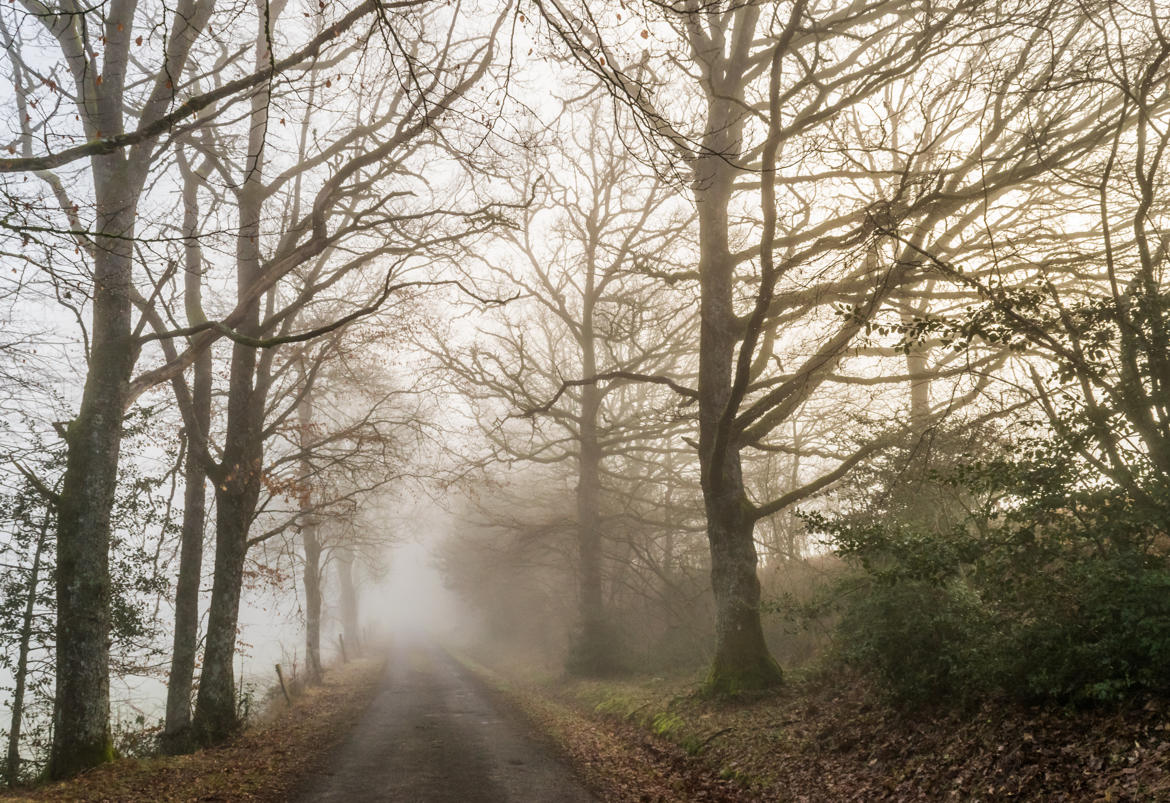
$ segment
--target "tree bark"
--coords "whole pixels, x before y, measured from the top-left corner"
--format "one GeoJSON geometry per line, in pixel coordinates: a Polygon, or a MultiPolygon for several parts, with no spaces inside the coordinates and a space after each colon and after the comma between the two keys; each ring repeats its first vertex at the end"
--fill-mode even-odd
{"type": "MultiPolygon", "coordinates": [[[[216,555],[203,666],[192,729],[199,744],[215,744],[224,740],[239,729],[233,665],[248,535],[260,495],[263,466],[263,433],[267,380],[257,369],[258,349],[235,340],[231,355],[224,450],[216,484],[216,555]]],[[[237,195],[240,227],[236,240],[237,299],[245,300],[238,331],[246,337],[259,338],[261,299],[251,291],[261,277],[261,221],[264,197],[263,177],[270,96],[267,90],[254,94],[250,111],[250,130],[242,184],[237,195]]],[[[274,24],[285,3],[279,2],[268,5],[269,14],[261,15],[254,55],[257,70],[266,63],[268,25],[274,24]]]]}
{"type": "MultiPolygon", "coordinates": [[[[113,758],[109,721],[110,578],[108,551],[124,413],[138,345],[133,336],[131,311],[135,226],[140,196],[153,159],[157,135],[149,135],[129,147],[90,157],[96,206],[92,252],[93,270],[92,321],[87,375],[78,413],[66,431],[67,459],[58,508],[56,688],[53,737],[47,774],[61,779],[113,758]]],[[[46,28],[58,41],[73,78],[77,110],[87,141],[123,135],[127,106],[124,94],[136,3],[117,3],[106,7],[101,69],[86,55],[92,51],[84,23],[78,24],[78,11],[42,15],[46,28]]],[[[140,109],[138,124],[155,122],[175,100],[171,77],[183,74],[192,44],[208,21],[214,3],[185,0],[177,7],[168,35],[165,61],[140,109]]]]}
{"type": "MultiPolygon", "coordinates": [[[[320,559],[321,553],[317,519],[312,511],[312,468],[309,458],[313,413],[311,389],[305,388],[298,403],[297,411],[300,434],[300,447],[302,451],[299,497],[301,510],[300,523],[304,552],[303,580],[305,591],[306,655],[307,670],[310,682],[316,684],[321,682],[322,670],[320,655],[321,579],[320,559]]],[[[312,381],[302,364],[303,382],[312,381]]]]}
{"type": "Polygon", "coordinates": [[[54,736],[49,765],[50,778],[64,778],[113,758],[109,719],[110,576],[109,571],[110,520],[115,494],[124,407],[137,350],[131,331],[132,242],[137,201],[125,155],[117,153],[93,159],[94,183],[98,200],[94,254],[94,293],[89,364],[79,412],[67,429],[68,457],[60,496],[57,543],[57,628],[54,736]]]}
{"type": "Polygon", "coordinates": [[[361,638],[358,621],[358,598],[353,576],[354,557],[352,548],[348,546],[338,547],[336,555],[340,601],[340,609],[342,628],[345,642],[351,655],[357,653],[361,647],[361,638]]]}
{"type": "Polygon", "coordinates": [[[722,453],[715,453],[731,392],[732,372],[741,326],[733,305],[734,262],[728,242],[729,212],[734,176],[731,165],[742,130],[742,110],[734,87],[714,87],[708,98],[707,155],[697,159],[694,187],[700,230],[700,363],[699,370],[700,466],[712,566],[711,577],[716,606],[716,651],[707,682],[709,692],[721,694],[768,687],[781,682],[782,674],[765,643],[759,609],[760,594],[754,538],[754,514],[744,486],[739,449],[734,437],[728,437],[722,453]]]}
{"type": "MultiPolygon", "coordinates": [[[[731,694],[774,686],[782,680],[782,672],[766,646],[759,607],[761,592],[757,572],[757,557],[753,536],[754,518],[743,494],[741,479],[738,490],[706,500],[707,526],[712,565],[711,576],[716,605],[716,643],[714,659],[707,680],[708,691],[717,694],[731,694]]],[[[724,471],[737,473],[739,460],[735,455],[735,466],[727,465],[724,471]]]]}
{"type": "MultiPolygon", "coordinates": [[[[258,498],[258,482],[249,482],[246,477],[233,477],[216,488],[216,549],[213,584],[202,670],[191,734],[197,743],[207,745],[218,743],[234,734],[239,728],[233,661],[235,654],[238,618],[248,531],[258,498]]],[[[251,461],[232,454],[233,460],[229,464],[242,474],[252,473],[258,467],[251,461]]]]}
{"type": "Polygon", "coordinates": [[[310,517],[302,523],[302,533],[304,541],[305,563],[303,576],[306,599],[306,662],[310,683],[321,683],[322,671],[320,652],[320,628],[322,603],[320,577],[320,561],[321,549],[318,537],[316,521],[310,517]]]}
{"type": "MultiPolygon", "coordinates": [[[[614,645],[610,644],[605,622],[603,602],[601,524],[600,519],[600,477],[601,451],[597,431],[597,417],[600,405],[600,392],[595,384],[582,387],[581,409],[579,417],[579,446],[577,504],[579,558],[580,562],[580,600],[581,630],[574,657],[574,670],[585,675],[603,674],[612,670],[614,645]]],[[[584,376],[595,376],[596,368],[587,364],[584,376]]],[[[586,355],[588,364],[593,349],[589,348],[586,355]]]]}
{"type": "MultiPolygon", "coordinates": [[[[193,728],[199,743],[217,744],[238,729],[233,663],[248,532],[259,500],[263,454],[262,437],[264,388],[256,378],[257,349],[236,341],[232,347],[224,453],[220,470],[223,478],[216,486],[216,555],[205,652],[193,728]]],[[[255,117],[247,173],[251,178],[240,191],[240,232],[237,242],[237,285],[239,296],[244,298],[258,276],[261,198],[252,182],[259,179],[264,120],[257,127],[255,117]]],[[[260,299],[250,299],[239,330],[252,338],[259,335],[260,299]]]]}
{"type": "MultiPolygon", "coordinates": [[[[187,436],[189,444],[184,466],[185,491],[175,603],[175,620],[171,666],[168,684],[163,743],[164,749],[173,753],[184,752],[191,746],[190,723],[193,679],[198,647],[199,599],[206,518],[206,490],[207,468],[197,442],[205,445],[209,433],[211,413],[212,358],[210,350],[204,350],[196,358],[193,375],[192,426],[188,427],[187,436]]],[[[198,247],[193,239],[197,230],[198,206],[196,176],[191,174],[184,188],[184,233],[187,238],[184,294],[188,310],[202,310],[202,266],[198,247]]],[[[189,311],[188,322],[195,323],[189,311]]]]}
{"type": "MultiPolygon", "coordinates": [[[[263,425],[266,385],[256,375],[257,349],[235,342],[232,350],[224,456],[220,471],[223,478],[216,486],[216,556],[204,659],[193,727],[196,738],[203,744],[218,743],[238,729],[233,666],[244,563],[248,546],[247,537],[260,495],[263,453],[263,425]]],[[[259,263],[252,256],[259,234],[259,203],[245,203],[241,201],[241,218],[246,221],[241,230],[238,278],[241,294],[252,282],[259,263]],[[244,210],[255,213],[244,217],[244,210]]],[[[259,334],[259,299],[251,302],[241,331],[250,336],[259,334]]]]}
{"type": "MultiPolygon", "coordinates": [[[[909,382],[909,399],[910,417],[913,430],[916,435],[922,435],[926,428],[930,418],[930,390],[931,380],[929,370],[929,345],[915,343],[905,352],[905,361],[909,382]]],[[[928,311],[928,304],[924,302],[916,304],[907,299],[907,305],[912,305],[910,310],[902,314],[903,325],[911,325],[915,316],[925,316],[928,311]]]]}
{"type": "Polygon", "coordinates": [[[927,353],[923,347],[917,346],[911,348],[905,355],[906,366],[910,379],[909,385],[910,415],[913,429],[916,434],[921,434],[925,429],[930,418],[930,380],[927,353]]]}

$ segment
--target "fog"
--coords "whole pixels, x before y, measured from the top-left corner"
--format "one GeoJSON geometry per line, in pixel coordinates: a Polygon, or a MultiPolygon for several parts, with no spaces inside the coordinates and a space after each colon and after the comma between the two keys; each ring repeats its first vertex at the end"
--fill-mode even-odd
{"type": "MultiPolygon", "coordinates": [[[[277,698],[277,669],[299,692],[355,659],[393,662],[406,644],[541,678],[675,678],[715,698],[780,688],[791,673],[856,671],[901,703],[995,698],[1098,702],[1164,690],[1170,578],[1170,296],[1164,288],[1170,256],[1170,42],[1165,4],[952,2],[587,3],[583,1],[332,4],[149,0],[79,9],[0,6],[0,203],[0,698],[7,784],[75,776],[115,754],[185,753],[232,740],[277,698]]],[[[455,672],[437,658],[436,684],[455,672]]]]}
{"type": "Polygon", "coordinates": [[[397,638],[449,640],[458,635],[458,629],[463,620],[458,601],[447,587],[438,567],[437,548],[447,533],[429,528],[410,540],[393,548],[389,553],[387,574],[368,593],[364,601],[370,617],[365,625],[374,637],[393,640],[397,638]]]}

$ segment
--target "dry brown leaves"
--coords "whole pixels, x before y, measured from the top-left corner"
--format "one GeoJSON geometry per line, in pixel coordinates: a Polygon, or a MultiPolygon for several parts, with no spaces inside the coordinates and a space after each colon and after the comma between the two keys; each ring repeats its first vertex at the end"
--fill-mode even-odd
{"type": "Polygon", "coordinates": [[[618,803],[735,803],[752,800],[733,782],[716,777],[705,767],[690,759],[682,748],[668,740],[658,738],[633,724],[593,713],[589,708],[545,683],[538,684],[512,675],[508,676],[462,657],[461,661],[509,705],[520,710],[537,731],[550,737],[554,747],[570,761],[583,781],[603,800],[618,803]]]}
{"type": "Polygon", "coordinates": [[[697,698],[695,682],[651,680],[615,683],[567,681],[536,683],[496,679],[539,726],[554,736],[605,800],[891,801],[992,800],[1072,801],[1170,801],[1170,701],[1150,697],[1121,707],[1074,710],[990,703],[975,711],[936,710],[909,713],[889,706],[858,676],[838,676],[813,683],[795,683],[777,693],[733,702],[697,698]]]}
{"type": "Polygon", "coordinates": [[[320,687],[311,687],[297,697],[293,707],[248,730],[227,745],[186,756],[120,760],[88,772],[72,780],[34,789],[0,794],[4,801],[84,801],[88,803],[134,801],[185,802],[198,801],[286,801],[299,782],[329,757],[329,753],[343,739],[375,693],[383,664],[374,660],[360,660],[329,671],[320,687]]]}
{"type": "Polygon", "coordinates": [[[831,684],[791,689],[773,697],[734,707],[691,700],[687,720],[703,722],[703,730],[735,729],[712,742],[700,758],[710,766],[733,768],[755,781],[760,799],[806,801],[877,801],[1000,800],[1075,801],[1170,800],[1170,708],[1164,700],[1147,699],[1114,709],[1072,710],[992,702],[975,711],[944,710],[904,712],[885,704],[857,677],[831,684]]]}

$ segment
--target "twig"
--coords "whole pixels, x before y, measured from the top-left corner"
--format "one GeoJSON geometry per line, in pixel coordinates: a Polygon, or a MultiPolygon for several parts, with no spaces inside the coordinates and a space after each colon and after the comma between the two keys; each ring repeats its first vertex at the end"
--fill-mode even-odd
{"type": "Polygon", "coordinates": [[[726,727],[711,734],[696,747],[694,751],[696,754],[704,750],[713,740],[722,735],[726,734],[735,730],[735,727],[726,727]]]}
{"type": "Polygon", "coordinates": [[[278,662],[275,666],[275,670],[279,681],[280,687],[286,700],[287,705],[292,708],[292,700],[286,687],[281,666],[278,662]]]}

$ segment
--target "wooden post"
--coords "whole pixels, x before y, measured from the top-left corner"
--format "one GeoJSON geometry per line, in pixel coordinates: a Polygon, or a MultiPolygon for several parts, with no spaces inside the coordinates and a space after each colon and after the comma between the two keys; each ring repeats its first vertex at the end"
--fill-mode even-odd
{"type": "Polygon", "coordinates": [[[288,705],[290,708],[292,705],[292,701],[287,689],[280,664],[279,663],[275,665],[275,669],[280,685],[282,691],[288,705]]]}

